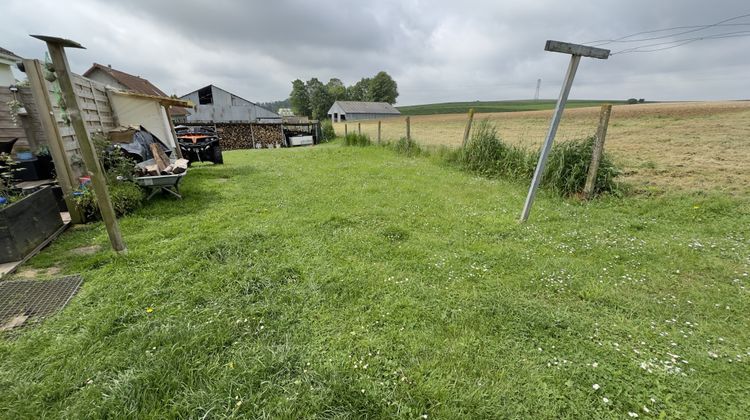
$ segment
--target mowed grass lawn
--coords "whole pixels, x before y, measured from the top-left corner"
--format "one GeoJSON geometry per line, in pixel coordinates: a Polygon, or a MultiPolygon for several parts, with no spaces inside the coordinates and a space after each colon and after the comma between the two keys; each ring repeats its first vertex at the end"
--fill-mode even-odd
{"type": "Polygon", "coordinates": [[[311,148],[226,152],[224,166],[196,166],[184,181],[184,201],[161,198],[120,221],[130,253],[118,257],[107,250],[107,237],[100,223],[69,231],[30,263],[34,269],[61,268],[63,273],[83,273],[83,289],[61,313],[36,325],[0,336],[0,418],[150,417],[217,418],[234,415],[261,418],[628,418],[629,414],[675,418],[745,418],[750,410],[750,277],[750,199],[697,194],[600,199],[586,205],[541,193],[529,224],[517,224],[527,185],[474,177],[424,158],[406,158],[379,147],[347,148],[334,144],[311,148]],[[93,255],[77,255],[74,249],[94,245],[104,247],[93,255]]]}

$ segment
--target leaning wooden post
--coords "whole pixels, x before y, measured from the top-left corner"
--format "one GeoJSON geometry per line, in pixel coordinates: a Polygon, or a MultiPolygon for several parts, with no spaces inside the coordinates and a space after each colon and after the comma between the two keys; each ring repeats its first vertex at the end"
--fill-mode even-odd
{"type": "Polygon", "coordinates": [[[470,133],[474,115],[474,111],[475,112],[473,108],[471,108],[468,114],[468,118],[467,122],[463,136],[462,146],[465,146],[468,140],[470,133]]]}
{"type": "Polygon", "coordinates": [[[407,140],[411,140],[410,127],[410,117],[407,116],[406,119],[406,138],[407,140]]]}
{"type": "Polygon", "coordinates": [[[23,62],[36,107],[39,113],[41,123],[55,167],[56,177],[62,190],[64,199],[73,224],[84,223],[84,218],[78,210],[72,195],[78,182],[66,153],[63,142],[55,116],[40,62],[36,60],[25,59],[23,62]]]}
{"type": "Polygon", "coordinates": [[[595,188],[597,174],[602,156],[610,117],[612,108],[612,104],[604,104],[601,108],[598,128],[592,154],[592,158],[589,169],[584,189],[584,199],[590,199],[593,195],[595,188]]]}
{"type": "Polygon", "coordinates": [[[179,144],[178,137],[176,132],[175,127],[170,114],[171,106],[165,104],[164,108],[167,115],[168,122],[169,124],[169,128],[173,137],[175,145],[175,153],[178,159],[183,159],[183,155],[179,144]]]}
{"type": "Polygon", "coordinates": [[[381,122],[379,119],[377,129],[377,143],[380,144],[381,142],[381,122]]]}
{"type": "Polygon", "coordinates": [[[361,135],[361,123],[358,123],[358,134],[361,135]]]}
{"type": "Polygon", "coordinates": [[[64,47],[79,48],[85,48],[76,42],[60,38],[45,36],[31,35],[35,38],[45,41],[49,50],[56,76],[63,94],[67,112],[76,135],[85,165],[92,182],[100,213],[106,227],[112,247],[116,252],[126,252],[126,247],[121,235],[115,212],[111,201],[105,175],[96,154],[95,147],[86,128],[75,91],[64,47]]]}
{"type": "Polygon", "coordinates": [[[552,146],[573,82],[581,57],[591,57],[601,59],[608,59],[610,50],[581,45],[548,40],[545,46],[546,51],[565,53],[571,55],[570,61],[553,116],[546,139],[542,147],[538,161],[520,219],[520,222],[524,222],[528,219],[534,200],[536,192],[543,176],[547,158],[552,146]]]}

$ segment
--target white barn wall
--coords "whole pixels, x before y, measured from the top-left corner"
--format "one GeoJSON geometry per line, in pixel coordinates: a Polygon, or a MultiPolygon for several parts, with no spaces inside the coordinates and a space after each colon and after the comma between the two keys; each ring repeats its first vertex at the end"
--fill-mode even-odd
{"type": "Polygon", "coordinates": [[[111,97],[111,104],[121,126],[137,126],[141,125],[171,148],[175,149],[175,141],[173,138],[167,115],[163,107],[155,100],[112,94],[111,97]]]}

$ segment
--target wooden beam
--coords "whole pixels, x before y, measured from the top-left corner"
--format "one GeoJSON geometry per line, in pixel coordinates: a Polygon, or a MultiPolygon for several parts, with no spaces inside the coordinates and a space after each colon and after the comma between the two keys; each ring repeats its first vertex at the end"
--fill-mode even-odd
{"type": "Polygon", "coordinates": [[[610,50],[577,44],[570,43],[551,40],[547,40],[545,47],[546,51],[563,53],[585,57],[588,57],[600,59],[607,59],[610,54],[610,50]]]}
{"type": "Polygon", "coordinates": [[[25,59],[23,62],[34,100],[40,117],[41,123],[55,167],[57,179],[62,189],[65,202],[71,217],[71,221],[76,224],[85,222],[83,216],[78,210],[72,195],[77,186],[78,182],[67,155],[49,96],[40,61],[25,59]]]}
{"type": "Polygon", "coordinates": [[[66,110],[69,116],[79,144],[88,174],[91,178],[100,213],[106,227],[112,247],[117,252],[126,252],[127,250],[120,231],[119,226],[109,193],[105,174],[101,167],[93,142],[90,137],[83,119],[73,83],[72,76],[64,49],[69,43],[59,42],[55,39],[43,39],[46,41],[57,79],[65,100],[66,110]]]}
{"type": "Polygon", "coordinates": [[[468,118],[463,136],[462,146],[465,146],[469,138],[475,111],[474,112],[474,108],[471,108],[468,114],[468,118]]]}

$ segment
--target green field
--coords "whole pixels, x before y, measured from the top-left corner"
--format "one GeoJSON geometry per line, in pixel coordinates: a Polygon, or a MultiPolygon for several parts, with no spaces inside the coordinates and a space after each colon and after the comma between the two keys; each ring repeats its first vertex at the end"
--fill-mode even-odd
{"type": "MultiPolygon", "coordinates": [[[[453,102],[396,107],[404,115],[423,115],[444,114],[467,113],[471,107],[478,113],[505,112],[529,111],[553,109],[557,100],[511,100],[509,101],[486,101],[464,102],[453,102]]],[[[617,104],[623,104],[627,101],[582,100],[570,100],[566,103],[568,108],[575,108],[599,106],[604,103],[617,104]]]]}
{"type": "Polygon", "coordinates": [[[528,225],[517,224],[527,185],[472,176],[426,158],[406,158],[380,147],[348,148],[335,144],[309,148],[226,152],[224,166],[195,166],[184,181],[184,201],[160,198],[120,222],[130,252],[118,257],[107,250],[107,236],[100,223],[69,230],[25,268],[84,274],[83,289],[62,312],[44,322],[0,335],[0,418],[365,418],[629,418],[627,413],[670,418],[744,418],[750,410],[750,304],[750,199],[699,193],[600,199],[586,204],[541,192],[528,225]],[[94,244],[102,248],[89,256],[80,250],[94,244]]]}

